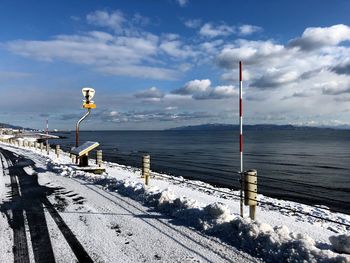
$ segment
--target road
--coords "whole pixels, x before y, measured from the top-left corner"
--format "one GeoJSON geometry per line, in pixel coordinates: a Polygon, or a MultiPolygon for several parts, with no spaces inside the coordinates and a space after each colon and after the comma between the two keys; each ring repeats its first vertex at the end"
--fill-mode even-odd
{"type": "Polygon", "coordinates": [[[59,176],[47,169],[45,157],[37,155],[32,155],[30,160],[25,156],[0,148],[1,165],[3,173],[3,188],[7,195],[0,205],[1,214],[6,216],[10,228],[12,232],[13,254],[12,261],[17,262],[188,262],[258,262],[254,258],[215,238],[206,236],[177,222],[173,219],[150,209],[134,200],[114,192],[107,191],[99,186],[75,179],[59,176]]]}

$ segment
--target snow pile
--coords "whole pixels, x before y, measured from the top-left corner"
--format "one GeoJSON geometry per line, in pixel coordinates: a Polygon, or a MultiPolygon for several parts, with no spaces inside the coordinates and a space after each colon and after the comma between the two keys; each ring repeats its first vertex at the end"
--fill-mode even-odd
{"type": "Polygon", "coordinates": [[[291,232],[289,230],[286,226],[281,226],[272,228],[270,225],[256,221],[252,221],[248,219],[235,218],[235,219],[225,223],[217,225],[211,229],[209,233],[218,236],[226,233],[225,240],[251,254],[262,258],[268,262],[350,262],[350,258],[344,255],[340,255],[329,250],[323,250],[318,248],[314,240],[308,236],[291,232]]]}
{"type": "MultiPolygon", "coordinates": [[[[141,183],[128,180],[119,180],[106,174],[102,175],[96,175],[76,170],[66,165],[60,164],[48,159],[48,167],[57,173],[62,175],[80,179],[101,185],[105,188],[111,191],[116,191],[121,194],[130,197],[156,209],[161,212],[170,215],[177,221],[185,225],[193,227],[210,235],[216,236],[253,255],[261,258],[268,262],[350,262],[350,257],[332,252],[332,251],[319,248],[314,240],[306,235],[291,233],[286,226],[274,227],[260,222],[233,216],[227,206],[218,202],[203,206],[195,200],[183,196],[178,198],[170,189],[161,190],[156,187],[151,187],[145,186],[141,183]]],[[[336,251],[344,251],[344,247],[348,248],[348,243],[343,243],[339,237],[333,242],[340,246],[333,245],[336,251]]]]}
{"type": "MultiPolygon", "coordinates": [[[[296,202],[272,198],[258,193],[258,199],[262,201],[259,205],[259,209],[268,212],[275,211],[288,217],[293,217],[295,221],[308,223],[314,226],[317,225],[334,233],[340,234],[347,233],[350,229],[349,227],[331,222],[331,221],[340,222],[350,225],[350,215],[335,212],[330,210],[328,207],[321,205],[310,206],[296,202]],[[319,219],[323,218],[327,220],[319,219]]],[[[165,180],[174,185],[179,184],[198,192],[199,191],[208,194],[213,197],[217,197],[221,199],[234,200],[239,196],[239,191],[231,190],[233,189],[215,187],[207,183],[190,179],[152,172],[155,175],[162,180],[165,180]]],[[[327,236],[326,240],[328,240],[327,236]]]]}
{"type": "Polygon", "coordinates": [[[347,235],[343,234],[345,235],[332,236],[329,238],[334,250],[340,253],[346,253],[350,254],[350,235],[347,235]]]}

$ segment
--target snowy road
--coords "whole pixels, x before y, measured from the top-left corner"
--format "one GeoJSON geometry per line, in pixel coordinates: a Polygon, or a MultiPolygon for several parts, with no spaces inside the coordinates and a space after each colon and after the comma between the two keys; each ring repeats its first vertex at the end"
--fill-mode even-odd
{"type": "Polygon", "coordinates": [[[206,236],[179,223],[174,219],[153,211],[136,201],[115,192],[110,192],[99,186],[75,179],[59,176],[46,170],[46,158],[38,155],[30,160],[0,148],[2,156],[1,169],[3,173],[0,188],[9,194],[1,194],[1,220],[3,237],[1,245],[9,245],[12,241],[13,249],[1,247],[0,252],[0,262],[73,262],[77,261],[84,262],[92,261],[97,262],[257,262],[258,260],[243,252],[213,237],[206,236]],[[8,227],[3,226],[7,218],[8,227]]]}

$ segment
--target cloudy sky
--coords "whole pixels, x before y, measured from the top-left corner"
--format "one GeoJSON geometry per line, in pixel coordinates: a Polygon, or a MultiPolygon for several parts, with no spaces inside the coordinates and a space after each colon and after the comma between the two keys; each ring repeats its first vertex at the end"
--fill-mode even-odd
{"type": "Polygon", "coordinates": [[[83,129],[157,129],[206,123],[237,123],[238,81],[238,61],[243,60],[244,96],[244,121],[251,124],[262,123],[308,125],[339,125],[350,124],[350,7],[350,1],[260,1],[197,0],[101,1],[24,1],[2,0],[0,4],[0,99],[0,121],[35,128],[43,128],[48,117],[51,128],[64,129],[74,129],[75,122],[83,113],[81,87],[90,86],[96,90],[95,101],[97,107],[84,125],[83,129]]]}

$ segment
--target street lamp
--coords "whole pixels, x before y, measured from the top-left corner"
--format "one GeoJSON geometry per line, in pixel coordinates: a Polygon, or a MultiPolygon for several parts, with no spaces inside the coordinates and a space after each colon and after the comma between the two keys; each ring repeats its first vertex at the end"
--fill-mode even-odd
{"type": "Polygon", "coordinates": [[[83,99],[83,108],[87,109],[87,113],[79,119],[76,125],[76,147],[80,146],[79,145],[79,131],[80,123],[91,113],[91,109],[92,109],[96,108],[96,104],[94,104],[94,101],[90,100],[94,97],[95,91],[94,89],[89,87],[86,87],[82,89],[82,93],[85,99],[84,101],[83,99]]]}

